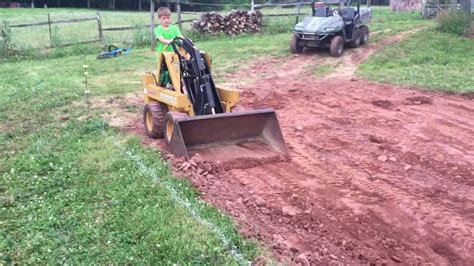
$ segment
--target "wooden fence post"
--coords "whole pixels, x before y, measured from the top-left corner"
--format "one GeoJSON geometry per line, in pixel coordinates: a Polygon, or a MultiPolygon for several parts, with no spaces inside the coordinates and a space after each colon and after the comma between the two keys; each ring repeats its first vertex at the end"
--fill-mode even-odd
{"type": "Polygon", "coordinates": [[[99,37],[102,49],[105,49],[105,41],[102,28],[102,23],[101,18],[99,10],[96,14],[96,17],[98,25],[98,29],[99,37]]]}
{"type": "Polygon", "coordinates": [[[53,47],[52,37],[51,22],[50,13],[48,11],[48,21],[49,31],[50,45],[52,49],[53,47]]]}
{"type": "Polygon", "coordinates": [[[182,31],[182,26],[181,15],[180,0],[177,0],[176,5],[178,19],[178,23],[180,31],[182,31]]]}
{"type": "Polygon", "coordinates": [[[297,7],[296,23],[295,23],[296,25],[299,21],[300,12],[302,3],[302,0],[300,0],[297,6],[297,7]]]}
{"type": "Polygon", "coordinates": [[[151,47],[151,51],[153,51],[153,53],[156,49],[156,38],[154,34],[154,30],[155,26],[154,21],[154,0],[150,0],[150,20],[151,18],[150,25],[150,31],[151,47]]]}

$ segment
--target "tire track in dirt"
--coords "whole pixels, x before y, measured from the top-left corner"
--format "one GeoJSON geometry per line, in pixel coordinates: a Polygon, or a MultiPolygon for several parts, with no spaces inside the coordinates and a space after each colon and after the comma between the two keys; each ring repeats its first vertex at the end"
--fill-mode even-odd
{"type": "Polygon", "coordinates": [[[388,37],[383,39],[378,42],[369,44],[352,50],[348,53],[342,57],[342,63],[337,69],[325,77],[328,79],[341,78],[345,78],[352,77],[357,69],[358,65],[367,59],[377,51],[381,48],[385,46],[401,40],[408,36],[417,33],[424,28],[417,28],[412,30],[403,32],[399,34],[388,37]]]}

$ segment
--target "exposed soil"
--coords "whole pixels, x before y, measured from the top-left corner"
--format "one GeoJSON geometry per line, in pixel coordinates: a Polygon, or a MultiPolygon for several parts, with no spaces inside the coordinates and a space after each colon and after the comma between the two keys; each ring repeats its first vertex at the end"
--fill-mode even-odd
{"type": "MultiPolygon", "coordinates": [[[[305,64],[319,62],[319,54],[306,53],[283,61],[272,59],[257,62],[248,68],[226,77],[229,86],[233,84],[243,91],[241,99],[244,106],[254,108],[272,107],[276,110],[289,152],[289,157],[266,161],[240,161],[221,163],[214,161],[205,161],[198,155],[188,162],[168,154],[163,140],[142,139],[144,143],[162,150],[178,175],[188,177],[201,192],[204,199],[233,217],[243,235],[257,239],[272,250],[275,257],[286,263],[313,264],[344,263],[351,264],[381,263],[396,264],[433,263],[437,265],[474,265],[474,100],[466,97],[379,84],[355,79],[345,66],[334,75],[321,79],[302,74],[305,64]]],[[[357,64],[367,57],[364,53],[389,42],[385,40],[377,44],[347,51],[343,59],[357,64]]],[[[141,115],[128,115],[127,131],[144,137],[141,115]]],[[[127,97],[122,99],[131,104],[141,104],[139,96],[127,97]]],[[[389,40],[398,40],[400,35],[389,40]]]]}

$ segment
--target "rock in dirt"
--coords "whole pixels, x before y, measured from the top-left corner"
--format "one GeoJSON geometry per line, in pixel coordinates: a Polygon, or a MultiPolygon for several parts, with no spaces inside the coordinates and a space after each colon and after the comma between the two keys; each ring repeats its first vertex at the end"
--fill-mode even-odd
{"type": "Polygon", "coordinates": [[[266,205],[266,204],[265,200],[261,197],[256,197],[254,201],[255,201],[256,205],[260,207],[265,207],[266,205]]]}
{"type": "Polygon", "coordinates": [[[193,155],[191,159],[193,161],[198,164],[202,163],[204,161],[202,157],[201,157],[199,153],[197,153],[193,155]]]}
{"type": "Polygon", "coordinates": [[[399,263],[403,261],[398,257],[394,255],[393,254],[390,258],[394,261],[396,262],[400,262],[399,263]]]}
{"type": "Polygon", "coordinates": [[[290,245],[289,247],[291,251],[296,253],[300,251],[299,250],[297,247],[290,245]]]}
{"type": "Polygon", "coordinates": [[[388,159],[389,158],[385,155],[381,155],[377,157],[378,161],[383,162],[387,161],[388,159]]]}
{"type": "Polygon", "coordinates": [[[260,211],[264,214],[270,214],[271,211],[268,209],[264,207],[260,208],[260,211]]]}
{"type": "Polygon", "coordinates": [[[388,159],[393,162],[397,162],[397,159],[394,157],[389,157],[388,159]]]}
{"type": "Polygon", "coordinates": [[[290,206],[283,206],[282,209],[283,216],[284,215],[292,217],[296,215],[297,214],[297,210],[294,207],[290,206]]]}
{"type": "Polygon", "coordinates": [[[209,164],[207,163],[203,163],[205,164],[202,164],[202,166],[207,172],[211,172],[212,168],[213,167],[209,164]]]}
{"type": "Polygon", "coordinates": [[[407,164],[406,166],[405,164],[404,171],[407,171],[411,169],[413,167],[411,165],[407,164]]]}
{"type": "Polygon", "coordinates": [[[338,258],[338,257],[332,254],[330,254],[329,257],[334,260],[337,260],[338,258]]]}
{"type": "Polygon", "coordinates": [[[300,253],[302,254],[299,254],[296,258],[295,262],[301,265],[305,266],[309,266],[310,264],[310,263],[305,254],[304,253],[300,253]]]}
{"type": "Polygon", "coordinates": [[[303,131],[304,129],[305,128],[301,126],[297,126],[295,127],[296,131],[303,131]]]}

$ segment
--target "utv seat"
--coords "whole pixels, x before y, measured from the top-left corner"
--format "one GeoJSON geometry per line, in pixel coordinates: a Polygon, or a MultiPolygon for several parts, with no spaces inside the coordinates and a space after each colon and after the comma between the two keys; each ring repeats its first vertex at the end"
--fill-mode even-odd
{"type": "Polygon", "coordinates": [[[328,7],[320,7],[316,9],[315,12],[314,16],[317,17],[326,17],[333,16],[332,10],[328,7]]]}
{"type": "Polygon", "coordinates": [[[343,9],[342,15],[341,16],[346,25],[348,25],[354,22],[355,16],[355,12],[354,8],[350,7],[343,9]]]}

